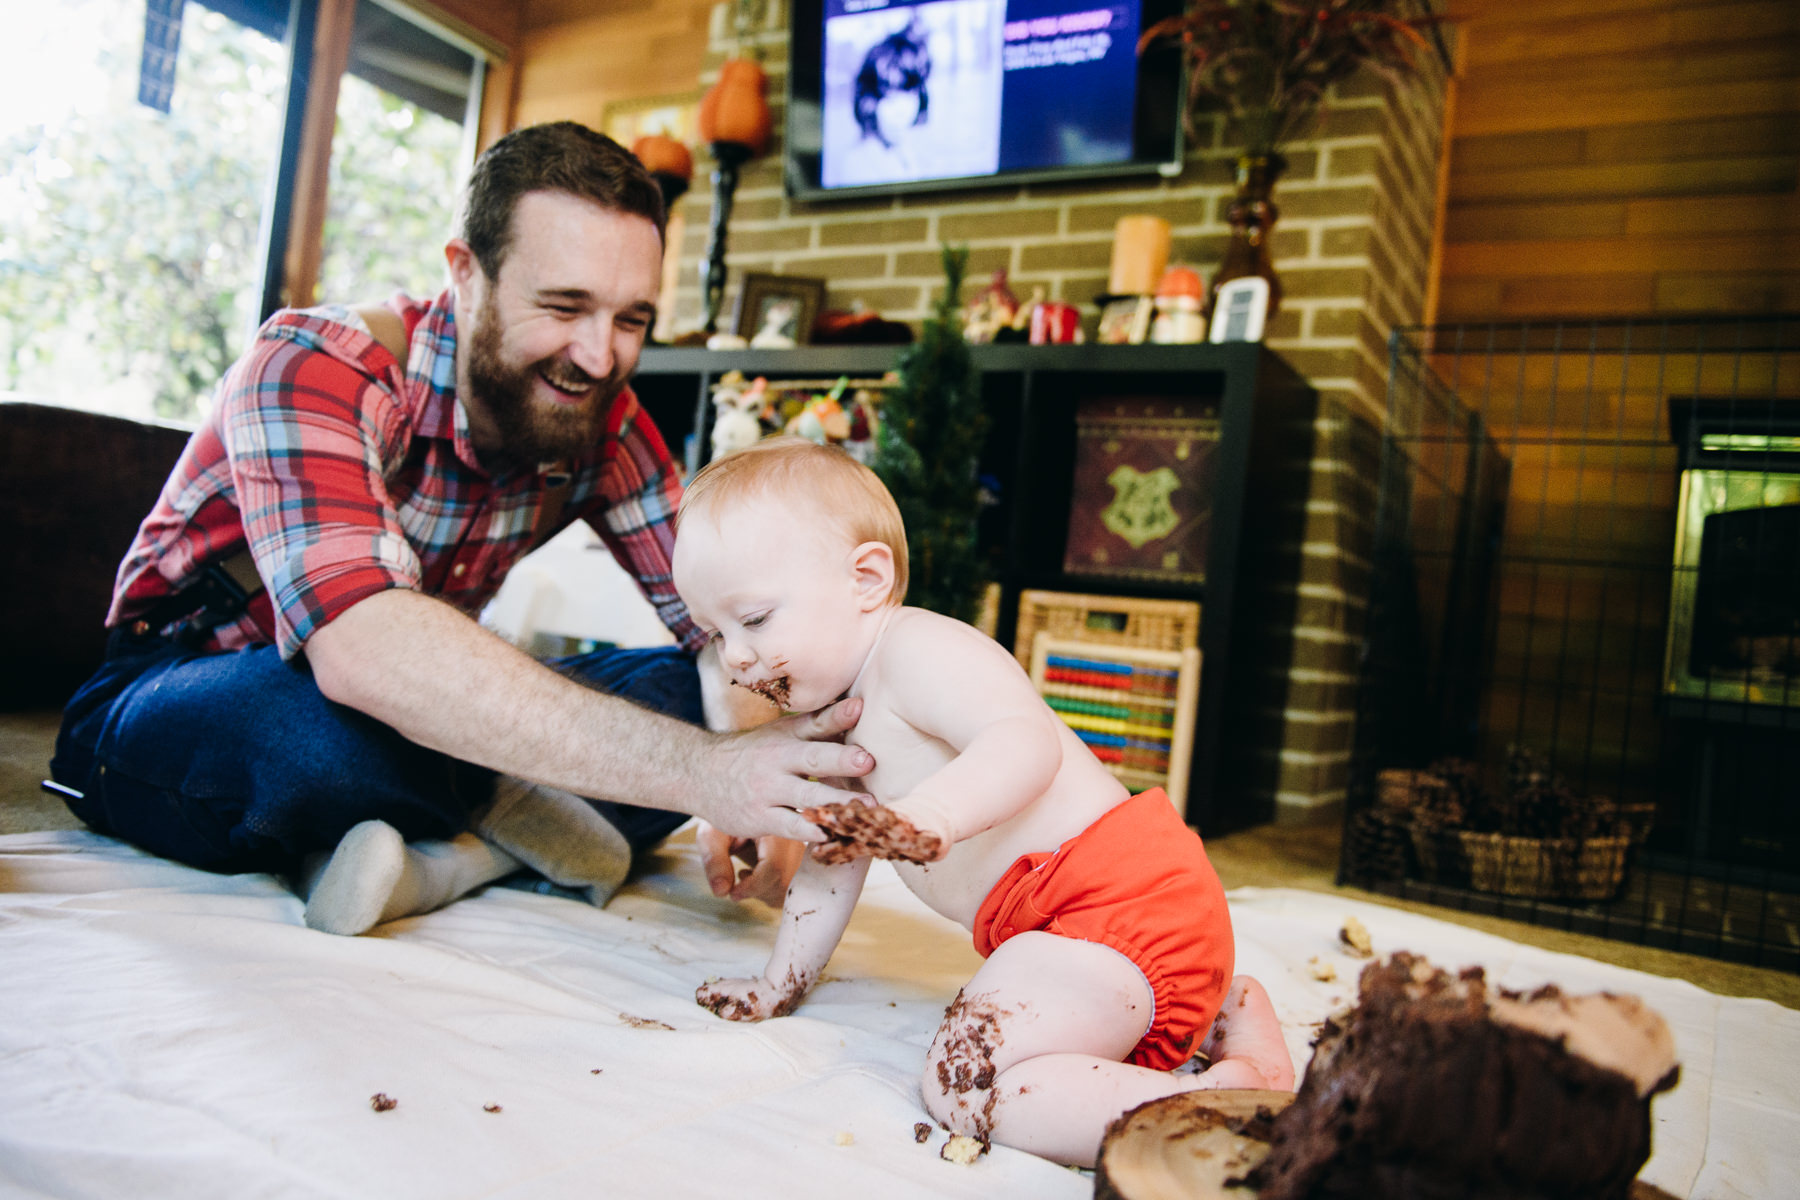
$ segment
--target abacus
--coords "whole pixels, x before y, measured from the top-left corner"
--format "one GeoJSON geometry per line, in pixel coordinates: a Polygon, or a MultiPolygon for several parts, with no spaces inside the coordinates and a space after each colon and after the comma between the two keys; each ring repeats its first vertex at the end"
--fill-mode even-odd
{"type": "Polygon", "coordinates": [[[1030,677],[1037,691],[1103,764],[1135,793],[1159,786],[1165,788],[1178,813],[1185,815],[1185,794],[1190,769],[1201,657],[1197,647],[1172,650],[1101,644],[1053,637],[1041,631],[1033,638],[1030,677]]]}

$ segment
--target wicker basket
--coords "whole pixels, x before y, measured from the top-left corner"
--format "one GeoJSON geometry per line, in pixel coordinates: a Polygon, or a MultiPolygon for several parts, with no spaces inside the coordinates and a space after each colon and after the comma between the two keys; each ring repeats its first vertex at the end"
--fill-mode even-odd
{"type": "Polygon", "coordinates": [[[1410,827],[1411,840],[1420,877],[1425,881],[1455,887],[1467,886],[1470,876],[1468,856],[1462,840],[1462,831],[1416,817],[1410,827]]]}
{"type": "Polygon", "coordinates": [[[1041,631],[1054,639],[1177,652],[1197,647],[1201,607],[1193,602],[1026,590],[1021,592],[1014,644],[1016,658],[1029,670],[1034,640],[1041,631]]]}
{"type": "Polygon", "coordinates": [[[1597,901],[1615,897],[1623,881],[1630,841],[1628,837],[1562,838],[1530,838],[1466,832],[1459,833],[1469,872],[1469,886],[1475,890],[1538,899],[1597,901]]]}
{"type": "Polygon", "coordinates": [[[1377,807],[1358,812],[1351,821],[1346,835],[1345,860],[1349,864],[1347,873],[1353,878],[1374,881],[1389,881],[1403,879],[1408,873],[1411,848],[1410,824],[1406,815],[1390,808],[1377,807]]]}
{"type": "Polygon", "coordinates": [[[1441,798],[1446,786],[1441,778],[1424,771],[1404,769],[1386,769],[1379,772],[1377,778],[1377,804],[1382,808],[1403,813],[1431,807],[1434,799],[1441,798]]]}

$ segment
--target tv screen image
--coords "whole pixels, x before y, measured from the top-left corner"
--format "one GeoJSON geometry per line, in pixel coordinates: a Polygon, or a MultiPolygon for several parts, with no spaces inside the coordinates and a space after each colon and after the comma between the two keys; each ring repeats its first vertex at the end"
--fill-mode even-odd
{"type": "Polygon", "coordinates": [[[1137,54],[1139,32],[1173,0],[923,0],[794,0],[788,141],[790,193],[811,198],[1106,173],[1179,169],[1179,61],[1173,53],[1137,54]]]}
{"type": "Polygon", "coordinates": [[[872,11],[844,12],[859,0],[828,0],[828,9],[839,12],[825,20],[822,176],[827,188],[993,173],[1000,162],[1005,0],[948,0],[912,5],[893,4],[872,11]]]}

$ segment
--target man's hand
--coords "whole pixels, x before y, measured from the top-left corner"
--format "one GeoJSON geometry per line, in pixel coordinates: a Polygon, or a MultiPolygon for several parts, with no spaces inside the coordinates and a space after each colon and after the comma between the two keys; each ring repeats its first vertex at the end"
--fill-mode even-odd
{"type": "MultiPolygon", "coordinates": [[[[814,713],[791,716],[753,730],[718,736],[703,756],[689,766],[696,774],[693,813],[730,837],[745,838],[776,836],[810,843],[822,840],[820,830],[799,815],[799,808],[845,800],[846,792],[826,781],[833,777],[857,779],[874,770],[874,758],[865,749],[842,744],[843,735],[854,726],[863,709],[861,699],[848,699],[814,713]]],[[[872,798],[854,792],[851,796],[867,801],[872,798]]]]}
{"type": "Polygon", "coordinates": [[[701,820],[695,834],[709,886],[714,895],[740,901],[758,899],[773,907],[781,907],[789,885],[805,854],[805,843],[777,837],[733,838],[701,820]],[[734,868],[733,858],[745,864],[741,869],[734,868]]]}

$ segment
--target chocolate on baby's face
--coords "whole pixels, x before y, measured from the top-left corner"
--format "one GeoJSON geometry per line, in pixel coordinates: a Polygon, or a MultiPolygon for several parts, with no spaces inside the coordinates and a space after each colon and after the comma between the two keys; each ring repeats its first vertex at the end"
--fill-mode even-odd
{"type": "Polygon", "coordinates": [[[760,696],[771,703],[780,711],[786,712],[791,689],[789,679],[785,676],[779,678],[753,683],[743,683],[733,680],[733,685],[744,688],[760,696]]]}

